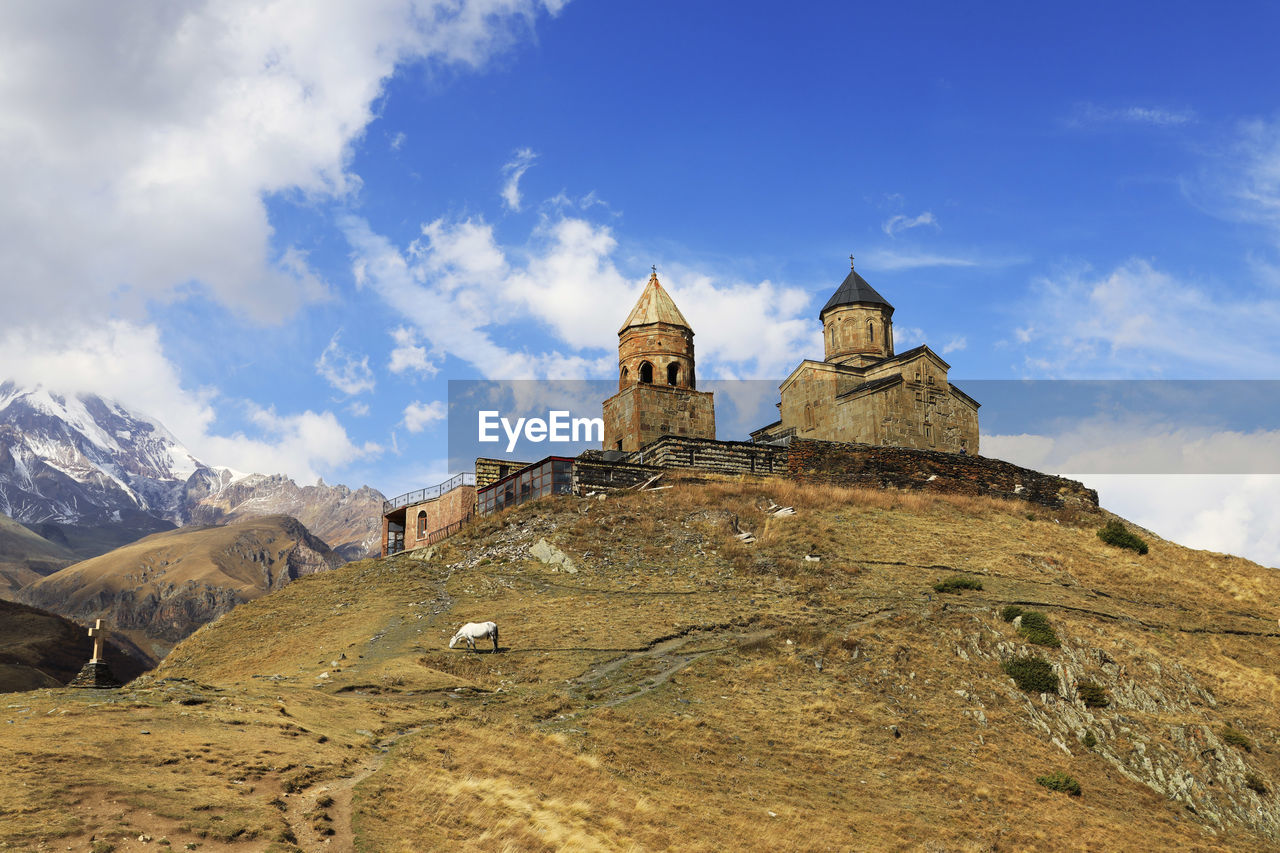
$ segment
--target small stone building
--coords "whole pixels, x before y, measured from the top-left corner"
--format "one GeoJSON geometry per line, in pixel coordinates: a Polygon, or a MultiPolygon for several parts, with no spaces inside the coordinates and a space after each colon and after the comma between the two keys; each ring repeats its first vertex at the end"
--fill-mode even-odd
{"type": "Polygon", "coordinates": [[[851,271],[818,314],[823,325],[825,360],[803,360],[781,384],[780,420],[751,433],[754,441],[768,441],[790,437],[977,454],[979,449],[978,402],[948,381],[949,364],[925,344],[895,355],[892,320],[894,308],[854,270],[851,262],[851,271]]]}
{"type": "Polygon", "coordinates": [[[666,435],[715,439],[713,394],[696,390],[693,331],[667,292],[662,288],[655,271],[619,332],[619,391],[603,403],[604,449],[632,452],[666,435]]]}

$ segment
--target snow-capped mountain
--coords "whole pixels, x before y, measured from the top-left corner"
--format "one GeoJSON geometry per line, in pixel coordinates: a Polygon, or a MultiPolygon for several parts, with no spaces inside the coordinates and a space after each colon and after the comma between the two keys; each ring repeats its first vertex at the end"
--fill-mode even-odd
{"type": "Polygon", "coordinates": [[[227,468],[207,465],[185,448],[159,421],[93,394],[63,395],[41,387],[27,388],[10,381],[0,384],[0,511],[50,538],[82,535],[93,529],[104,535],[70,543],[81,555],[114,547],[140,535],[187,524],[195,515],[200,523],[216,523],[235,517],[281,513],[311,517],[303,523],[318,526],[317,534],[349,556],[361,556],[367,542],[376,542],[382,496],[368,487],[355,492],[343,487],[316,486],[300,488],[285,476],[244,475],[227,468]],[[103,549],[93,547],[95,539],[102,539],[103,549]]]}

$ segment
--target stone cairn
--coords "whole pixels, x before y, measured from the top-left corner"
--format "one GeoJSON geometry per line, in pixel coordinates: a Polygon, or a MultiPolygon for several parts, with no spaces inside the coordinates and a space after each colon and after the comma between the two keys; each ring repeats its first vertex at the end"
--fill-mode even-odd
{"type": "Polygon", "coordinates": [[[95,626],[88,630],[88,634],[94,640],[93,657],[67,686],[71,688],[117,688],[122,686],[112,673],[105,659],[107,629],[103,626],[102,619],[95,620],[95,626]]]}

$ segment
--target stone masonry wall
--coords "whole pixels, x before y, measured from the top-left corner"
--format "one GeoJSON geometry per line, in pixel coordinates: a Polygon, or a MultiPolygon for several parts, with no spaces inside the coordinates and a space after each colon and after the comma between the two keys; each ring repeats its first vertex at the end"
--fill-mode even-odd
{"type": "Polygon", "coordinates": [[[621,461],[609,461],[604,459],[601,451],[588,450],[579,455],[575,460],[574,465],[573,489],[575,494],[584,495],[593,491],[604,491],[628,488],[643,482],[664,470],[659,466],[621,461]]]}
{"type": "Polygon", "coordinates": [[[604,449],[619,449],[629,452],[641,449],[647,444],[666,435],[672,435],[714,439],[715,433],[713,394],[681,388],[657,385],[631,385],[603,402],[604,449]]]}
{"type": "Polygon", "coordinates": [[[481,489],[495,482],[505,476],[531,464],[530,462],[480,457],[475,460],[476,489],[481,489]]]}
{"type": "Polygon", "coordinates": [[[783,447],[746,442],[734,442],[672,436],[665,436],[627,457],[629,461],[666,468],[683,468],[725,474],[784,474],[788,472],[787,449],[783,447]]]}
{"type": "Polygon", "coordinates": [[[823,482],[841,485],[924,490],[1017,499],[1049,507],[1098,508],[1097,492],[1076,481],[1023,468],[1001,460],[943,452],[894,447],[797,439],[790,443],[787,476],[801,482],[823,482]]]}

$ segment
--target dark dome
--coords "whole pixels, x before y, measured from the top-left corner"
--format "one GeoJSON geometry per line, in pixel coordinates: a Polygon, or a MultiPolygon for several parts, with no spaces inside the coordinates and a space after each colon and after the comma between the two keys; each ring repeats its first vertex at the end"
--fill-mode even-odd
{"type": "Polygon", "coordinates": [[[885,306],[892,314],[893,306],[861,277],[857,272],[851,269],[848,275],[839,287],[820,311],[819,318],[829,309],[839,306],[853,304],[873,304],[885,306]]]}

